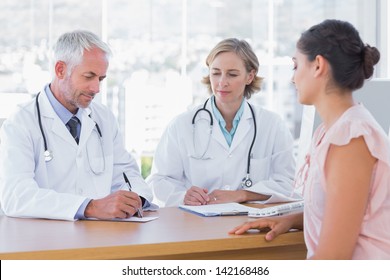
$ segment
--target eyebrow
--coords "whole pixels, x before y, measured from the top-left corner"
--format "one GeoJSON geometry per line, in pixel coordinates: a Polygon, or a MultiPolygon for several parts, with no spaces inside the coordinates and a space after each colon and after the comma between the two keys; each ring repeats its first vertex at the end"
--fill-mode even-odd
{"type": "MultiPolygon", "coordinates": [[[[227,72],[236,71],[236,72],[240,72],[240,70],[238,69],[228,69],[227,72]]],[[[211,68],[211,70],[215,70],[220,71],[222,70],[219,68],[211,68]]]]}
{"type": "Polygon", "coordinates": [[[95,73],[91,71],[88,71],[83,74],[85,74],[94,76],[98,76],[101,80],[102,79],[106,78],[106,75],[102,76],[100,76],[95,73]]]}

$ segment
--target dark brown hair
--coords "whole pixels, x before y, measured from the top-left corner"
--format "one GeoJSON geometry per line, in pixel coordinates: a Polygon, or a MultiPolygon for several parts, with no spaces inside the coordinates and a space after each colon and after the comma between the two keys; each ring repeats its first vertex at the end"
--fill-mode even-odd
{"type": "Polygon", "coordinates": [[[374,69],[374,65],[378,63],[380,56],[378,49],[363,43],[358,32],[352,24],[344,21],[328,19],[312,27],[303,33],[297,43],[297,49],[307,56],[309,61],[313,61],[317,55],[321,55],[328,61],[331,66],[333,79],[336,84],[342,88],[349,89],[353,91],[362,87],[365,79],[372,77],[374,69]]]}

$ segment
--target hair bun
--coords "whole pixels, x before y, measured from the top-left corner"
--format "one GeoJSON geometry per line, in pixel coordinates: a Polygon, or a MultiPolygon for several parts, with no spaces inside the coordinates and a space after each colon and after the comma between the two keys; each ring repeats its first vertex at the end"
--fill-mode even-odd
{"type": "Polygon", "coordinates": [[[366,79],[370,78],[373,74],[374,70],[374,65],[376,65],[379,61],[380,57],[380,53],[376,47],[372,47],[368,44],[364,46],[363,53],[363,67],[365,78],[366,79]]]}

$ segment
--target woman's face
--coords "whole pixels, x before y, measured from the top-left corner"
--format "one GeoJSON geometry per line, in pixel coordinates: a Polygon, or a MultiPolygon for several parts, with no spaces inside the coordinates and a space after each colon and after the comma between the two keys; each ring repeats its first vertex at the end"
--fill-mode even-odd
{"type": "Polygon", "coordinates": [[[246,85],[251,83],[254,77],[254,70],[248,73],[241,58],[235,52],[223,52],[218,54],[209,66],[211,87],[216,99],[217,103],[237,103],[241,104],[245,88],[246,85]]]}
{"type": "Polygon", "coordinates": [[[292,81],[296,88],[298,96],[298,99],[301,104],[308,105],[312,105],[314,101],[314,97],[316,96],[316,83],[313,75],[315,70],[315,63],[309,61],[306,55],[302,53],[297,49],[294,56],[292,59],[294,63],[293,74],[292,81]]]}

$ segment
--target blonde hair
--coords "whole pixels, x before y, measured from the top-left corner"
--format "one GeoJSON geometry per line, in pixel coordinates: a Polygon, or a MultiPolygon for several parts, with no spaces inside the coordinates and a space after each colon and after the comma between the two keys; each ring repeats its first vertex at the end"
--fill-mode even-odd
{"type": "MultiPolygon", "coordinates": [[[[206,59],[206,65],[209,67],[214,60],[218,54],[225,52],[233,52],[241,58],[248,73],[254,70],[255,76],[251,83],[246,86],[244,92],[245,98],[249,99],[253,93],[257,92],[261,89],[261,85],[263,78],[258,76],[257,75],[259,68],[259,63],[258,59],[251,46],[244,40],[239,40],[235,38],[228,38],[218,43],[210,52],[206,59]]],[[[207,86],[210,93],[212,93],[210,78],[209,73],[207,76],[203,77],[202,82],[207,86]]]]}

